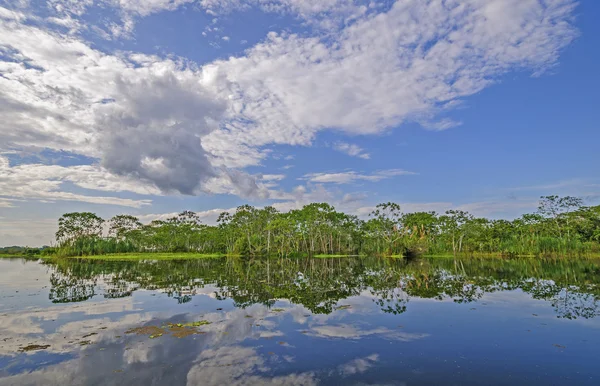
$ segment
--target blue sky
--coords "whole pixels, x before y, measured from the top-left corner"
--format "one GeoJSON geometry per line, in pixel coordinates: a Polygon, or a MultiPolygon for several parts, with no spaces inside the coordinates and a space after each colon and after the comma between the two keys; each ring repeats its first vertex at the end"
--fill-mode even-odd
{"type": "Polygon", "coordinates": [[[599,109],[597,64],[600,58],[600,4],[590,0],[430,0],[426,1],[298,0],[98,0],[0,1],[0,221],[0,245],[51,243],[58,216],[67,211],[93,211],[106,218],[119,213],[132,213],[146,221],[183,210],[195,210],[210,224],[219,212],[247,203],[287,210],[315,201],[328,201],[341,210],[364,216],[379,202],[396,201],[407,211],[460,208],[482,216],[509,219],[534,210],[540,194],[580,195],[589,205],[600,202],[599,109]]]}

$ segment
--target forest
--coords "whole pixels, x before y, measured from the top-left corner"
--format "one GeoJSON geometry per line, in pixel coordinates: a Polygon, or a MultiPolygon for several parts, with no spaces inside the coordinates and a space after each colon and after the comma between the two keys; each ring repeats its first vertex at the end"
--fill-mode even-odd
{"type": "Polygon", "coordinates": [[[399,205],[394,203],[383,203],[376,206],[366,219],[336,211],[334,207],[326,203],[313,203],[296,210],[281,213],[272,207],[257,208],[247,205],[241,206],[233,213],[221,212],[216,225],[203,224],[195,212],[185,211],[166,220],[156,220],[144,225],[132,215],[117,215],[107,221],[90,212],[65,213],[59,220],[55,246],[42,249],[43,254],[61,256],[79,256],[121,253],[163,253],[167,252],[251,256],[270,256],[291,257],[295,256],[344,255],[410,256],[419,255],[484,255],[488,254],[506,256],[587,256],[600,254],[600,206],[584,206],[582,199],[576,197],[542,196],[536,213],[525,214],[511,221],[476,217],[465,211],[449,210],[442,214],[431,212],[403,213],[399,205]]]}

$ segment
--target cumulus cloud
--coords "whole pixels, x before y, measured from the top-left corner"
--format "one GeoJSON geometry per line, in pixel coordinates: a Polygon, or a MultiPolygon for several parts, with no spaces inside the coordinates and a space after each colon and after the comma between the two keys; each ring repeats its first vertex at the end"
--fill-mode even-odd
{"type": "MultiPolygon", "coordinates": [[[[192,3],[211,13],[239,11],[256,6],[266,12],[291,13],[318,28],[304,35],[275,31],[242,55],[200,65],[172,56],[167,58],[130,52],[107,53],[93,47],[77,34],[77,20],[92,7],[92,1],[53,0],[48,3],[56,13],[52,22],[28,14],[28,8],[0,9],[0,150],[49,149],[70,151],[97,159],[101,169],[93,168],[82,172],[112,174],[108,179],[134,181],[166,194],[226,193],[252,198],[272,197],[268,187],[241,169],[259,165],[269,154],[268,146],[278,144],[309,146],[322,130],[336,130],[351,134],[378,134],[412,120],[435,130],[447,129],[457,124],[442,115],[465,98],[498,81],[501,74],[524,69],[536,75],[555,64],[561,50],[578,35],[571,22],[575,2],[571,0],[536,1],[532,0],[410,0],[390,2],[380,7],[362,1],[340,0],[275,0],[271,1],[205,0],[106,0],[102,3],[119,10],[123,23],[115,26],[112,36],[132,32],[134,19],[192,3]]],[[[311,182],[341,184],[358,181],[377,181],[407,172],[397,170],[364,174],[354,172],[309,174],[305,176],[311,182]]],[[[356,157],[369,158],[357,145],[338,143],[336,149],[356,157]]],[[[54,186],[43,190],[55,196],[71,194],[59,191],[61,184],[51,180],[54,186]]],[[[33,197],[31,191],[23,196],[12,186],[14,197],[33,197]]]]}
{"type": "Polygon", "coordinates": [[[202,137],[217,129],[226,107],[224,100],[213,90],[210,78],[203,70],[183,61],[136,54],[108,55],[92,49],[80,41],[11,20],[0,20],[1,35],[0,42],[11,60],[0,63],[1,76],[0,104],[4,119],[0,125],[0,137],[4,149],[41,148],[62,149],[98,158],[104,170],[118,176],[139,181],[168,193],[196,194],[205,191],[201,184],[208,179],[219,176],[235,186],[230,190],[242,196],[255,196],[256,183],[246,174],[240,171],[215,168],[202,144],[202,137]]]}
{"type": "Polygon", "coordinates": [[[97,126],[103,129],[98,133],[103,165],[108,169],[118,174],[131,175],[153,182],[164,191],[174,191],[186,194],[193,194],[199,184],[207,178],[216,175],[202,146],[201,137],[218,127],[218,122],[226,106],[204,85],[197,70],[174,63],[159,63],[156,58],[133,56],[129,58],[146,68],[117,76],[113,80],[116,86],[109,102],[97,104],[97,126]]]}

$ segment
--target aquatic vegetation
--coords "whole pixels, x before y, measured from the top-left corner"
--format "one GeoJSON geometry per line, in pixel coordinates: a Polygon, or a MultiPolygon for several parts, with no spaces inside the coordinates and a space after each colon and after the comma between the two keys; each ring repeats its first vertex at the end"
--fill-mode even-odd
{"type": "Polygon", "coordinates": [[[125,331],[125,334],[148,335],[149,336],[161,336],[165,333],[165,329],[155,326],[143,326],[141,327],[136,327],[125,331]]]}
{"type": "Polygon", "coordinates": [[[183,324],[183,326],[193,327],[197,327],[211,324],[211,322],[204,320],[200,320],[202,321],[197,321],[183,324]]]}
{"type": "Polygon", "coordinates": [[[47,349],[52,346],[48,345],[41,345],[33,344],[20,348],[20,350],[18,351],[27,352],[32,351],[43,350],[47,349]]]}
{"type": "Polygon", "coordinates": [[[352,308],[352,306],[350,305],[341,305],[334,308],[337,310],[344,310],[352,308]]]}
{"type": "Polygon", "coordinates": [[[204,334],[205,332],[198,330],[199,327],[211,324],[211,322],[204,320],[199,321],[182,323],[167,323],[161,327],[155,326],[143,326],[130,329],[125,332],[127,334],[146,335],[151,339],[155,339],[167,335],[177,338],[182,338],[194,335],[204,334]]]}
{"type": "Polygon", "coordinates": [[[169,331],[173,337],[178,338],[184,338],[193,335],[205,334],[206,333],[197,329],[198,328],[188,326],[184,327],[177,326],[173,326],[169,328],[169,331]]]}

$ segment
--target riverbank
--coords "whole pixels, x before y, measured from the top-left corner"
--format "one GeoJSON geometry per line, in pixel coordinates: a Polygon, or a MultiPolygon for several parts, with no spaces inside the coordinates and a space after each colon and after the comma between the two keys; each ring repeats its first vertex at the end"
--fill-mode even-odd
{"type": "MultiPolygon", "coordinates": [[[[127,253],[77,256],[37,255],[0,255],[0,259],[30,259],[34,260],[41,259],[47,260],[56,259],[74,259],[108,261],[132,261],[155,260],[183,260],[206,259],[228,257],[242,257],[241,255],[235,254],[226,254],[216,253],[210,254],[187,252],[171,253],[140,252],[142,253],[127,253]]],[[[572,255],[510,255],[499,253],[476,254],[464,253],[455,255],[446,253],[447,254],[427,254],[411,256],[399,255],[393,255],[389,256],[383,255],[378,257],[384,258],[401,259],[414,257],[418,258],[445,259],[453,258],[460,259],[537,259],[541,260],[548,259],[573,259],[586,260],[590,259],[595,260],[600,259],[600,254],[572,255]]],[[[346,258],[367,257],[368,255],[362,254],[358,255],[334,254],[315,254],[312,257],[321,259],[336,258],[346,258]]],[[[286,256],[289,258],[306,258],[310,257],[308,254],[299,254],[292,256],[286,256]]],[[[258,258],[282,258],[273,254],[272,256],[254,256],[258,258]]]]}

